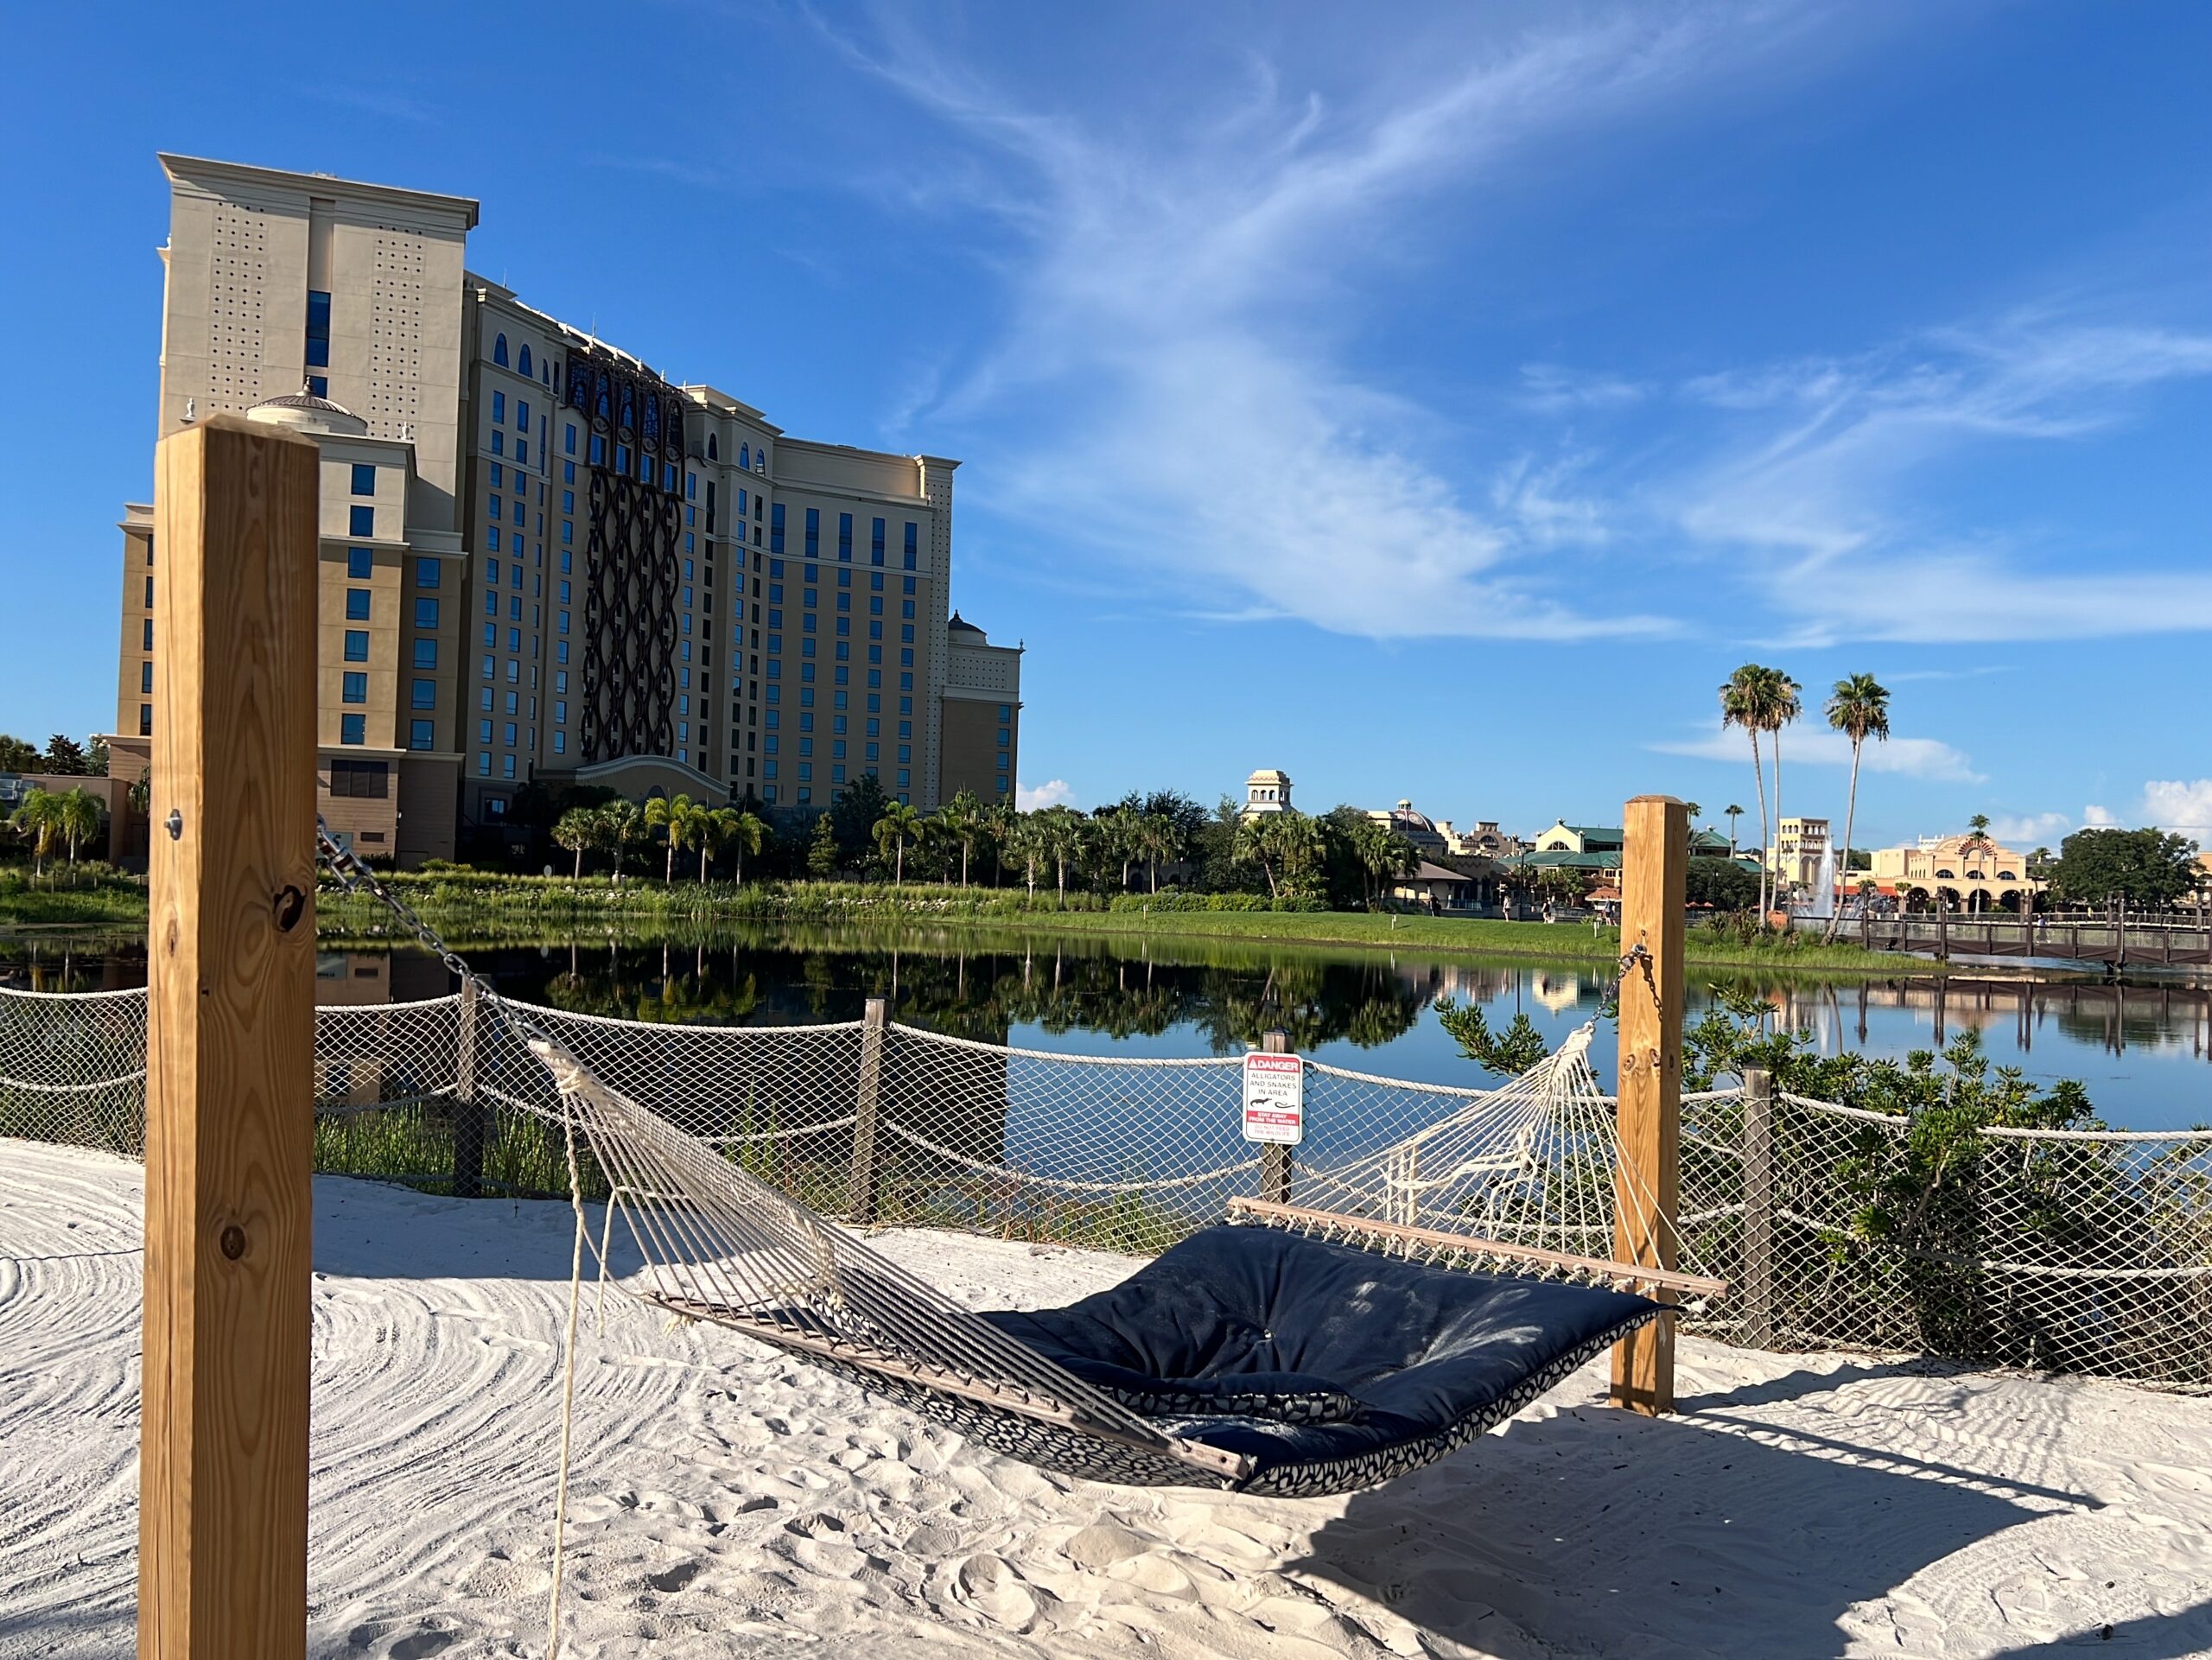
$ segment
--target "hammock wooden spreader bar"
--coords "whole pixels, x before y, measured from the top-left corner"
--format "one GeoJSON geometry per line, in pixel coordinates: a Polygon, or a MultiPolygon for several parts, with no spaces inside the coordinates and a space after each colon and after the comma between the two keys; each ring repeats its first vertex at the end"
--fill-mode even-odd
{"type": "Polygon", "coordinates": [[[1384,1248],[1391,1242],[1436,1250],[1527,1262],[1565,1274],[1596,1276],[1623,1286],[1649,1287],[1697,1296],[1719,1296],[1728,1288],[1724,1280],[1601,1259],[1584,1257],[1511,1243],[1232,1195],[1226,1203],[1230,1212],[1275,1225],[1338,1234],[1357,1234],[1384,1248]]]}
{"type": "Polygon", "coordinates": [[[721,1307],[671,1296],[653,1295],[646,1299],[679,1315],[715,1324],[767,1345],[908,1383],[935,1393],[956,1396],[987,1407],[1175,1460],[1218,1478],[1241,1481],[1254,1467],[1251,1458],[1171,1435],[1137,1437],[1061,1402],[1014,1386],[996,1384],[954,1369],[920,1363],[880,1348],[846,1339],[831,1339],[798,1330],[779,1322],[749,1318],[721,1307]]]}

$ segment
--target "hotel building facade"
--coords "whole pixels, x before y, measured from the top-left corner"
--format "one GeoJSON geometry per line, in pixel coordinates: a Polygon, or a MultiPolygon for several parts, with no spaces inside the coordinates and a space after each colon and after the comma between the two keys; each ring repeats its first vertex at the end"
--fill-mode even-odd
{"type": "MultiPolygon", "coordinates": [[[[157,437],[221,410],[289,427],[317,441],[322,463],[319,805],[359,850],[410,863],[452,854],[462,832],[502,828],[522,785],[564,782],[813,811],[871,772],[889,794],[927,810],[964,788],[989,801],[1011,797],[1018,768],[1021,648],[996,646],[950,607],[955,460],[871,451],[790,437],[754,407],[709,385],[671,384],[639,359],[536,309],[465,265],[479,204],[466,199],[165,154],[170,188],[157,437]]],[[[148,506],[124,512],[123,614],[111,772],[137,778],[151,749],[152,620],[162,574],[148,506]]]]}

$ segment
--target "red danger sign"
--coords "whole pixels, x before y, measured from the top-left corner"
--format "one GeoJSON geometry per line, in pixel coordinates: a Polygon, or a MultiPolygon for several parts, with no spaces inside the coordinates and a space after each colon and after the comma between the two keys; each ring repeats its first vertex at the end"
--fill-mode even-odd
{"type": "Polygon", "coordinates": [[[1255,1053],[1245,1056],[1243,1075],[1243,1135],[1248,1142],[1297,1146],[1302,1140],[1304,1059],[1300,1056],[1255,1053]]]}

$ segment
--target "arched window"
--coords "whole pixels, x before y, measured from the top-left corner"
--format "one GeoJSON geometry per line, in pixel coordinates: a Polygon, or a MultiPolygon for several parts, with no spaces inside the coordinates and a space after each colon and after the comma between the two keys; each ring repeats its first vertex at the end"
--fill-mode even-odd
{"type": "Polygon", "coordinates": [[[534,373],[532,357],[529,347],[526,343],[520,347],[518,366],[518,372],[527,378],[534,373]]]}
{"type": "Polygon", "coordinates": [[[495,336],[493,359],[496,366],[505,366],[509,364],[509,353],[507,341],[503,332],[495,336]]]}
{"type": "Polygon", "coordinates": [[[749,471],[751,467],[749,445],[741,444],[740,462],[741,470],[749,471]]]}
{"type": "Polygon", "coordinates": [[[710,431],[706,437],[706,458],[711,461],[718,459],[718,448],[716,436],[710,431]]]}

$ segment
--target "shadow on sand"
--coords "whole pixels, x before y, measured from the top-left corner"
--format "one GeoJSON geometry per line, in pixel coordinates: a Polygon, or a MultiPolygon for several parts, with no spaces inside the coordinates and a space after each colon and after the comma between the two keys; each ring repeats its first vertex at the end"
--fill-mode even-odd
{"type": "MultiPolygon", "coordinates": [[[[1844,1652],[1847,1639],[1838,1621],[1853,1605],[1881,1598],[1932,1563],[2037,1516],[2089,1503],[2078,1495],[1993,1479],[1713,1413],[1650,1420],[1603,1408],[1578,1408],[1485,1438],[1440,1466],[1350,1500],[1344,1517],[1322,1527],[1300,1570],[1372,1596],[1432,1635],[1498,1656],[1760,1657],[1762,1660],[1824,1660],[1844,1652]]],[[[1733,1395],[1707,1397],[1708,1406],[1739,1404],[1733,1395]]]]}

